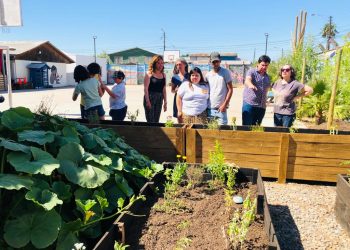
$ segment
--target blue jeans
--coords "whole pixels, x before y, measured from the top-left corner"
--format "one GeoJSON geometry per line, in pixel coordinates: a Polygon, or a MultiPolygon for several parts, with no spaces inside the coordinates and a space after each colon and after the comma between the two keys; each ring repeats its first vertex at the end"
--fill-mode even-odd
{"type": "Polygon", "coordinates": [[[242,111],[242,121],[243,125],[249,125],[247,126],[256,125],[261,125],[263,119],[265,114],[266,109],[259,107],[254,106],[249,104],[245,102],[243,102],[242,111]]]}
{"type": "Polygon", "coordinates": [[[96,114],[96,112],[99,117],[103,117],[105,114],[105,112],[102,105],[97,105],[99,106],[90,107],[90,108],[85,110],[85,114],[88,118],[89,115],[95,114],[96,114]]]}
{"type": "Polygon", "coordinates": [[[208,118],[211,119],[217,119],[220,126],[221,125],[226,125],[228,124],[227,113],[228,112],[220,112],[216,109],[208,109],[208,118]]]}
{"type": "Polygon", "coordinates": [[[296,115],[295,114],[291,115],[285,115],[274,113],[274,125],[276,126],[291,127],[296,117],[296,115]]]}

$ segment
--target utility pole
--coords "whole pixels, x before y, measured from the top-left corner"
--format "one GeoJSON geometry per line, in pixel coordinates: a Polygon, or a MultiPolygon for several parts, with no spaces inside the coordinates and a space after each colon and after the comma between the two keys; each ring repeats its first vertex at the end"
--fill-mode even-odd
{"type": "Polygon", "coordinates": [[[269,34],[267,33],[265,33],[265,39],[266,37],[265,46],[265,55],[267,55],[267,50],[268,38],[269,34]]]}
{"type": "Polygon", "coordinates": [[[94,44],[94,61],[96,64],[96,42],[97,36],[93,36],[94,44]]]}
{"type": "Polygon", "coordinates": [[[256,52],[256,48],[254,48],[253,61],[252,61],[254,64],[255,60],[256,52]]]}
{"type": "Polygon", "coordinates": [[[162,28],[163,34],[163,51],[165,51],[166,47],[166,34],[164,30],[162,28]]]}
{"type": "Polygon", "coordinates": [[[282,47],[282,52],[281,56],[283,59],[284,55],[284,49],[282,47]]]}
{"type": "Polygon", "coordinates": [[[327,44],[326,48],[328,52],[330,49],[330,41],[332,37],[331,33],[332,29],[332,18],[334,17],[330,16],[329,17],[329,26],[328,33],[327,44]]]}

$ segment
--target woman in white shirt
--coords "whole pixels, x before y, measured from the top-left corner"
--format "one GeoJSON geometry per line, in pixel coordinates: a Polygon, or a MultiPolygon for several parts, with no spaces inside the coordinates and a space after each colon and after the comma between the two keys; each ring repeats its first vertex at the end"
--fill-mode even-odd
{"type": "Polygon", "coordinates": [[[177,92],[177,97],[176,101],[178,112],[178,118],[184,123],[192,123],[203,124],[207,123],[207,111],[209,100],[209,86],[204,80],[201,70],[197,67],[196,67],[190,71],[189,76],[189,81],[186,81],[181,84],[177,92]]]}

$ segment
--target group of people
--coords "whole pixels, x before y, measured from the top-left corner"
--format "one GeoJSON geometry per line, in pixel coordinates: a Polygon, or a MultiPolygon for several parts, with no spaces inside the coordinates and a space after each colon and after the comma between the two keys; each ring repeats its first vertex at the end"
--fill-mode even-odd
{"type": "Polygon", "coordinates": [[[92,117],[98,116],[100,120],[105,120],[105,111],[103,107],[101,98],[106,91],[110,97],[109,104],[110,102],[110,109],[109,114],[113,120],[121,121],[124,120],[127,112],[127,106],[125,102],[126,95],[125,88],[125,74],[121,71],[116,71],[113,76],[113,78],[115,83],[111,90],[101,81],[101,68],[99,64],[95,63],[91,63],[86,68],[81,65],[76,66],[74,70],[74,78],[77,83],[73,93],[73,101],[77,100],[78,95],[81,94],[80,108],[82,119],[88,119],[92,117]]]}
{"type": "MultiPolygon", "coordinates": [[[[211,70],[204,76],[199,67],[195,67],[189,71],[187,61],[181,58],[176,61],[171,82],[171,90],[174,94],[173,116],[177,118],[179,123],[195,123],[204,124],[213,119],[217,120],[219,126],[228,124],[227,111],[233,91],[232,78],[229,70],[221,67],[221,55],[217,52],[212,52],[210,56],[211,70]]],[[[244,85],[242,112],[242,124],[248,126],[261,124],[265,114],[268,90],[272,90],[274,95],[274,122],[275,126],[291,127],[296,117],[296,100],[301,97],[312,93],[312,88],[297,81],[295,69],[290,65],[283,65],[280,70],[278,79],[273,85],[267,71],[271,60],[268,56],[264,55],[258,59],[258,65],[247,72],[244,85]]],[[[98,115],[100,119],[104,119],[105,112],[103,108],[101,98],[106,91],[110,97],[110,115],[113,120],[124,121],[127,111],[127,106],[125,102],[125,74],[121,71],[116,71],[113,76],[115,83],[111,90],[101,81],[101,67],[96,63],[92,63],[85,68],[79,64],[74,71],[74,79],[78,83],[73,94],[73,100],[77,99],[78,95],[81,94],[81,117],[87,119],[92,113],[98,115]]],[[[144,79],[144,98],[143,102],[147,123],[158,123],[162,111],[167,112],[166,76],[164,72],[164,62],[162,56],[156,55],[152,59],[144,79]]]]}
{"type": "MultiPolygon", "coordinates": [[[[233,91],[231,74],[228,70],[220,66],[221,60],[221,56],[217,51],[210,54],[210,61],[212,68],[204,77],[199,67],[195,67],[188,72],[188,65],[186,61],[181,58],[176,61],[171,82],[172,85],[171,90],[175,94],[174,99],[173,116],[176,117],[179,123],[197,123],[204,124],[212,119],[216,119],[220,125],[228,124],[227,111],[233,91]]],[[[312,88],[299,82],[295,79],[296,75],[294,68],[290,65],[285,65],[281,67],[279,74],[279,79],[273,85],[269,76],[267,70],[271,60],[268,56],[264,55],[259,58],[257,67],[251,69],[247,72],[243,94],[242,117],[242,121],[243,125],[261,125],[266,109],[267,94],[270,89],[274,94],[274,122],[275,126],[291,127],[295,119],[296,107],[295,101],[299,98],[311,94],[313,90],[312,88]]],[[[166,77],[164,73],[164,64],[162,56],[155,56],[150,64],[149,70],[145,78],[144,85],[145,98],[144,99],[144,105],[147,122],[159,122],[162,105],[164,110],[167,111],[166,86],[166,77]]]]}

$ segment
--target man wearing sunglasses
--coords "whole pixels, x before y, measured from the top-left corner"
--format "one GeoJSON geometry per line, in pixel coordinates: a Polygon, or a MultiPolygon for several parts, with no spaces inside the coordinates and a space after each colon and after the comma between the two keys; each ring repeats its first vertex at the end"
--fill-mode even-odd
{"type": "Polygon", "coordinates": [[[208,115],[209,119],[217,119],[220,126],[221,125],[225,125],[228,123],[227,114],[227,109],[233,92],[232,79],[230,72],[226,69],[220,66],[221,60],[221,55],[217,52],[212,52],[210,55],[210,61],[212,65],[212,70],[207,73],[205,79],[208,82],[210,90],[209,105],[208,115]]]}
{"type": "Polygon", "coordinates": [[[258,60],[258,64],[256,68],[250,69],[247,73],[245,81],[245,87],[243,93],[242,119],[242,123],[249,126],[254,125],[261,125],[263,119],[265,114],[266,109],[266,105],[267,93],[271,86],[270,78],[267,72],[268,67],[271,61],[269,57],[263,54],[258,60]]]}

